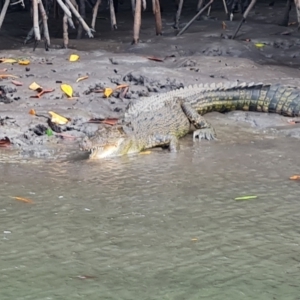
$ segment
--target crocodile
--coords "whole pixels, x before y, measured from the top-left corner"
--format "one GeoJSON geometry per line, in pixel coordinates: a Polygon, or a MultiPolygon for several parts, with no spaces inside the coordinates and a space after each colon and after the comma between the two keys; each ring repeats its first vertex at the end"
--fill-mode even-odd
{"type": "Polygon", "coordinates": [[[215,129],[204,119],[203,115],[209,112],[217,111],[222,113],[235,110],[242,110],[281,114],[285,116],[296,117],[300,115],[300,90],[295,87],[286,86],[279,84],[251,83],[220,83],[192,85],[164,93],[142,98],[135,103],[131,102],[126,109],[124,115],[115,125],[100,127],[92,137],[85,137],[80,143],[80,149],[90,152],[89,159],[99,159],[141,152],[147,149],[159,146],[167,146],[171,152],[176,152],[179,148],[178,140],[194,129],[193,140],[200,139],[216,140],[215,129]]]}

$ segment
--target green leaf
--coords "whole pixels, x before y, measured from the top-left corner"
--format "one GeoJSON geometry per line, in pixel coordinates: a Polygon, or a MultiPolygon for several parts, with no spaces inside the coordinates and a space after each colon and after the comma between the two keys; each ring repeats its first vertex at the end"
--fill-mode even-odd
{"type": "Polygon", "coordinates": [[[53,132],[49,127],[46,132],[47,136],[52,136],[53,134],[53,132]]]}
{"type": "Polygon", "coordinates": [[[246,200],[255,199],[258,197],[254,195],[252,196],[244,196],[235,198],[234,200],[246,200]]]}

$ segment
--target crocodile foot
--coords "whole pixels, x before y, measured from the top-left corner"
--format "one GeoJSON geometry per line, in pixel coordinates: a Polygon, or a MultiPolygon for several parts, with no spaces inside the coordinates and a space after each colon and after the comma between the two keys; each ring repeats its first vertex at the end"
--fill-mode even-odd
{"type": "Polygon", "coordinates": [[[213,140],[217,140],[215,130],[213,128],[209,127],[210,128],[204,128],[195,130],[193,133],[193,141],[197,141],[196,140],[197,137],[200,141],[202,139],[213,140]]]}

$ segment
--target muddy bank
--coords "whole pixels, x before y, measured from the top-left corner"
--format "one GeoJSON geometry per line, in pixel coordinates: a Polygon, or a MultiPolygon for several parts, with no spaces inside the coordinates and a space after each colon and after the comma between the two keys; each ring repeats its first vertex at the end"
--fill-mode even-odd
{"type": "MultiPolygon", "coordinates": [[[[1,64],[1,68],[7,68],[6,74],[17,76],[17,80],[24,85],[16,87],[11,79],[3,79],[0,86],[2,91],[0,105],[1,109],[0,114],[1,125],[0,138],[8,137],[12,143],[12,148],[27,156],[50,157],[61,154],[61,147],[66,151],[77,149],[79,140],[86,135],[91,135],[100,125],[87,123],[91,119],[119,118],[130,101],[137,101],[142,97],[146,97],[155,93],[160,93],[197,83],[202,83],[244,81],[258,81],[274,83],[278,82],[295,86],[299,86],[299,79],[295,77],[296,70],[284,67],[270,66],[261,66],[247,59],[202,57],[198,56],[188,57],[170,57],[161,62],[153,61],[142,55],[122,54],[113,54],[105,51],[85,52],[77,52],[80,56],[80,61],[74,62],[68,62],[69,55],[75,51],[68,50],[52,50],[46,53],[39,48],[33,55],[30,50],[16,51],[9,51],[9,57],[25,57],[32,62],[28,66],[1,64]],[[49,111],[53,111],[72,120],[68,124],[60,126],[60,130],[56,133],[54,127],[52,136],[47,135],[49,111]],[[94,92],[107,88],[115,88],[123,83],[129,86],[128,91],[124,94],[122,89],[115,91],[111,97],[105,99],[102,92],[94,92]],[[32,98],[38,93],[29,89],[31,82],[36,82],[45,89],[53,89],[51,93],[47,93],[38,98],[32,98]],[[61,83],[71,85],[74,91],[73,99],[69,99],[61,90],[61,83]],[[75,82],[81,76],[89,76],[85,80],[75,82]],[[36,111],[37,117],[29,113],[32,109],[36,111]]],[[[261,113],[247,113],[242,112],[227,114],[241,124],[245,121],[255,128],[262,128],[287,125],[287,118],[281,117],[263,118],[261,113]]],[[[291,128],[285,128],[284,134],[300,137],[300,132],[291,128]]]]}
{"type": "MultiPolygon", "coordinates": [[[[196,83],[229,82],[241,81],[252,82],[277,83],[299,86],[300,80],[298,67],[300,63],[299,53],[300,37],[295,24],[286,28],[277,26],[285,3],[281,2],[270,8],[266,1],[258,4],[236,40],[229,39],[241,16],[237,13],[233,22],[226,21],[221,4],[214,6],[211,15],[213,19],[203,18],[193,24],[183,36],[175,37],[176,32],[172,27],[174,9],[164,9],[163,16],[164,36],[155,37],[153,15],[148,11],[144,13],[140,45],[131,45],[132,14],[127,6],[120,7],[118,18],[118,31],[111,32],[108,14],[104,7],[100,12],[94,39],[75,40],[75,32],[70,33],[71,41],[69,50],[61,49],[62,39],[61,24],[50,17],[52,40],[52,48],[47,53],[43,48],[41,43],[33,53],[31,44],[24,46],[22,43],[31,24],[27,13],[21,12],[8,14],[0,34],[0,57],[22,58],[30,60],[30,65],[22,66],[15,64],[0,64],[1,75],[14,75],[24,85],[16,87],[10,78],[0,80],[0,139],[7,137],[13,142],[11,148],[26,156],[53,157],[77,148],[79,140],[86,135],[91,135],[99,125],[86,123],[91,119],[117,118],[121,116],[128,103],[155,93],[160,93],[196,83]],[[47,135],[49,111],[53,111],[72,120],[66,125],[60,126],[60,130],[51,136],[47,135]],[[113,88],[124,83],[130,87],[123,96],[124,90],[116,90],[111,98],[103,98],[103,93],[94,92],[107,88],[113,88]],[[31,98],[37,94],[28,88],[33,81],[46,89],[54,90],[38,98],[31,98]],[[71,101],[60,89],[62,83],[71,85],[74,90],[74,97],[71,101]],[[76,62],[68,62],[71,53],[77,53],[81,59],[76,62]],[[163,62],[148,60],[149,55],[161,58],[163,62]],[[75,82],[81,76],[89,76],[86,80],[75,82]],[[29,114],[31,109],[36,111],[37,117],[29,114]],[[255,43],[263,43],[263,48],[257,48],[255,43]],[[225,20],[226,28],[222,28],[222,20],[225,20]],[[17,29],[16,24],[24,24],[17,29]]],[[[288,119],[281,117],[266,117],[262,114],[240,113],[229,113],[226,117],[233,118],[241,127],[248,122],[255,130],[283,126],[279,131],[283,134],[299,137],[299,129],[295,126],[286,128],[288,119]]],[[[181,27],[195,14],[194,7],[187,2],[181,20],[181,27]]],[[[295,21],[295,11],[291,10],[291,21],[295,21]]]]}

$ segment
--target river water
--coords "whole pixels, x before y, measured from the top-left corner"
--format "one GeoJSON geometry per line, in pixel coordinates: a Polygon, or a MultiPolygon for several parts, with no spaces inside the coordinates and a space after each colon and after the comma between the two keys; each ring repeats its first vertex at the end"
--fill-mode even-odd
{"type": "Polygon", "coordinates": [[[4,158],[8,152],[1,151],[0,210],[0,300],[105,299],[170,299],[174,300],[197,299],[238,299],[300,299],[300,257],[299,253],[300,231],[300,182],[289,180],[289,176],[300,173],[299,139],[249,134],[236,129],[232,134],[213,142],[192,143],[191,136],[182,139],[180,152],[173,154],[163,151],[99,162],[90,162],[80,156],[75,156],[55,162],[34,160],[5,163],[4,158]],[[10,198],[14,196],[30,198],[35,204],[24,203],[10,198]],[[257,199],[237,201],[233,198],[248,195],[257,195],[257,199]]]}

